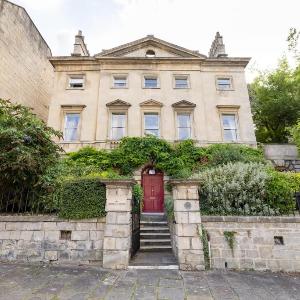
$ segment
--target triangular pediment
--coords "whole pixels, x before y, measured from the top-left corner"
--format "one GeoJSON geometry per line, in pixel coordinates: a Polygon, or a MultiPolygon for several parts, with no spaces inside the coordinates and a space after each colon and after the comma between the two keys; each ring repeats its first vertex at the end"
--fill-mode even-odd
{"type": "Polygon", "coordinates": [[[196,107],[196,104],[193,103],[185,100],[182,100],[177,102],[173,104],[172,103],[172,107],[177,108],[192,108],[196,107]]]}
{"type": "Polygon", "coordinates": [[[157,58],[174,57],[181,58],[206,58],[206,56],[201,54],[197,51],[190,50],[157,38],[151,35],[149,35],[144,38],[125,44],[107,50],[103,50],[102,52],[95,55],[96,58],[107,57],[128,57],[135,58],[133,57],[142,58],[140,57],[153,59],[157,58]],[[146,57],[147,50],[151,50],[155,52],[155,57],[146,57]]]}
{"type": "Polygon", "coordinates": [[[160,102],[152,99],[145,101],[141,103],[140,102],[140,106],[152,106],[161,107],[164,105],[160,102]]]}
{"type": "Polygon", "coordinates": [[[129,107],[132,105],[129,103],[122,100],[118,99],[116,100],[115,100],[106,104],[107,107],[129,107]]]}

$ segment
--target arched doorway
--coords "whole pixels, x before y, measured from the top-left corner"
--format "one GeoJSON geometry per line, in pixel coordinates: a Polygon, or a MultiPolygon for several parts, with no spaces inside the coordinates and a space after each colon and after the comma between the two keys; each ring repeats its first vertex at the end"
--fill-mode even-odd
{"type": "Polygon", "coordinates": [[[144,193],[143,208],[143,212],[150,213],[162,213],[164,210],[164,185],[163,176],[164,178],[163,172],[157,169],[152,166],[148,166],[143,169],[142,174],[142,184],[144,193]]]}

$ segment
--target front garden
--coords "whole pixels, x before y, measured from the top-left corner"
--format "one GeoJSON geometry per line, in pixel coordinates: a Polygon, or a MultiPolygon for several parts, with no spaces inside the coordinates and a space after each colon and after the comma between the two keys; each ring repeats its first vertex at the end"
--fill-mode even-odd
{"type": "MultiPolygon", "coordinates": [[[[53,136],[60,137],[60,133],[48,127],[31,113],[27,108],[1,100],[0,105],[0,213],[55,213],[64,218],[81,218],[100,217],[105,215],[105,186],[101,183],[101,179],[123,179],[132,178],[134,171],[147,164],[153,165],[172,178],[196,179],[200,181],[200,204],[202,214],[221,215],[272,215],[289,214],[295,210],[294,192],[300,191],[300,175],[293,173],[279,173],[265,160],[261,150],[240,145],[226,144],[217,144],[206,147],[197,147],[191,139],[175,144],[171,144],[164,140],[152,136],[142,137],[125,137],[115,150],[98,150],[88,146],[76,152],[62,155],[62,151],[52,140],[53,136]]],[[[134,189],[137,200],[142,199],[141,188],[137,185],[134,189]]],[[[173,206],[166,201],[169,210],[173,206]]]]}

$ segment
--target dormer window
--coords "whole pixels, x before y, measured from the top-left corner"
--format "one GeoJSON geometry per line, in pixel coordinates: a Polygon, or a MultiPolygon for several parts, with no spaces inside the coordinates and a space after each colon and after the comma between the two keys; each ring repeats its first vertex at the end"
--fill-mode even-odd
{"type": "Polygon", "coordinates": [[[155,57],[156,55],[155,56],[155,51],[151,50],[147,50],[146,53],[146,57],[151,58],[155,57]]]}

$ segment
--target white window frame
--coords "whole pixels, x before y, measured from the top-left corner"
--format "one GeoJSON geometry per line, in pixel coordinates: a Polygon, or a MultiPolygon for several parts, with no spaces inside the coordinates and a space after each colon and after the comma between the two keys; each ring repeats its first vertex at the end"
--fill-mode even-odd
{"type": "MultiPolygon", "coordinates": [[[[117,111],[111,111],[110,114],[110,140],[114,141],[118,141],[121,139],[117,139],[113,138],[113,127],[114,129],[113,124],[113,115],[124,115],[125,117],[125,121],[124,134],[122,138],[127,136],[127,122],[128,118],[127,115],[127,111],[119,111],[115,110],[117,111]]],[[[120,127],[115,127],[118,128],[120,127]]],[[[123,128],[122,126],[121,128],[123,128]]]]}
{"type": "Polygon", "coordinates": [[[161,122],[161,116],[159,112],[157,111],[143,111],[143,136],[146,136],[146,128],[145,115],[157,115],[158,119],[158,136],[156,137],[160,138],[161,136],[161,130],[160,126],[161,122]]]}
{"type": "Polygon", "coordinates": [[[160,80],[158,75],[154,74],[144,74],[143,76],[143,80],[142,87],[145,89],[159,89],[160,87],[160,80]],[[155,87],[146,87],[146,78],[156,78],[157,82],[157,86],[155,87]]]}
{"type": "Polygon", "coordinates": [[[112,74],[112,83],[111,88],[116,89],[127,89],[128,87],[128,74],[112,74]],[[124,77],[125,79],[125,86],[115,86],[115,82],[116,78],[120,77],[118,78],[124,77]]]}
{"type": "Polygon", "coordinates": [[[216,90],[221,91],[230,91],[234,90],[233,85],[233,80],[232,76],[226,75],[218,75],[215,80],[216,90]],[[226,88],[220,88],[220,84],[219,86],[218,81],[220,80],[224,79],[222,80],[227,79],[228,79],[230,83],[230,86],[226,88]]]}
{"type": "Polygon", "coordinates": [[[177,111],[176,114],[176,128],[177,140],[179,141],[183,141],[187,139],[181,139],[179,134],[180,128],[189,128],[187,127],[179,127],[179,121],[178,119],[179,115],[188,115],[190,120],[190,128],[189,126],[190,131],[190,135],[188,139],[192,139],[192,135],[193,129],[192,131],[192,126],[193,120],[192,122],[193,115],[192,117],[192,112],[188,111],[177,111]]]}
{"type": "Polygon", "coordinates": [[[236,111],[220,111],[220,118],[222,133],[222,138],[223,142],[230,143],[237,143],[240,141],[239,126],[238,112],[236,111]],[[225,115],[233,115],[235,118],[235,126],[236,136],[236,140],[225,140],[225,136],[224,134],[226,129],[224,128],[223,121],[223,116],[227,116],[225,115]]]}
{"type": "Polygon", "coordinates": [[[190,76],[186,74],[174,74],[173,77],[173,88],[176,89],[189,89],[190,87],[190,76]],[[187,83],[187,86],[185,87],[180,87],[176,86],[176,80],[178,79],[186,79],[187,83]]]}
{"type": "Polygon", "coordinates": [[[74,90],[84,90],[85,88],[85,83],[86,77],[85,79],[85,74],[68,74],[67,79],[67,88],[65,89],[74,90]],[[82,79],[83,82],[82,87],[73,87],[69,84],[71,84],[71,79],[82,79]]]}

